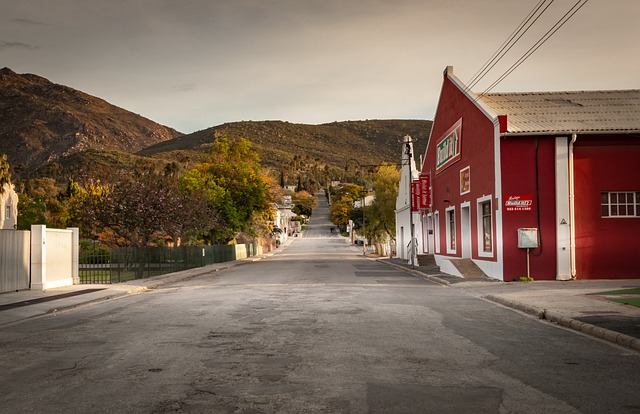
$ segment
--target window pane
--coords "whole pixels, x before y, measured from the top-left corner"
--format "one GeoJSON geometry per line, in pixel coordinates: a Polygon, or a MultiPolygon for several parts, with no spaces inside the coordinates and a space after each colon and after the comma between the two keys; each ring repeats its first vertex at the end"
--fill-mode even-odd
{"type": "Polygon", "coordinates": [[[618,193],[618,203],[620,203],[621,204],[626,203],[626,193],[618,193]]]}
{"type": "Polygon", "coordinates": [[[614,205],[610,206],[610,212],[611,216],[617,216],[618,214],[617,210],[617,206],[612,206],[614,205]]]}
{"type": "Polygon", "coordinates": [[[620,205],[618,209],[618,214],[621,216],[626,216],[627,214],[627,206],[625,205],[620,205]]]}
{"type": "Polygon", "coordinates": [[[602,192],[601,195],[601,203],[604,204],[608,204],[609,200],[609,193],[605,192],[602,192]]]}
{"type": "Polygon", "coordinates": [[[609,207],[606,205],[602,205],[601,208],[601,213],[602,217],[608,217],[609,215],[609,207]]]}
{"type": "Polygon", "coordinates": [[[617,203],[618,199],[617,197],[617,193],[610,193],[610,201],[612,204],[617,203]]]}

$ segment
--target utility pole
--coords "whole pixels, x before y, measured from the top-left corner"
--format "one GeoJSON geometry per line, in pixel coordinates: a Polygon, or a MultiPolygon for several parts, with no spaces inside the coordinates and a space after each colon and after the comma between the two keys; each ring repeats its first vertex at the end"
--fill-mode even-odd
{"type": "Polygon", "coordinates": [[[409,174],[408,179],[409,209],[410,235],[411,239],[410,244],[411,248],[409,252],[410,256],[410,263],[412,268],[416,267],[414,258],[415,254],[415,240],[414,231],[412,201],[413,201],[412,186],[412,150],[411,143],[412,138],[408,135],[404,136],[405,152],[407,156],[408,170],[409,174]]]}

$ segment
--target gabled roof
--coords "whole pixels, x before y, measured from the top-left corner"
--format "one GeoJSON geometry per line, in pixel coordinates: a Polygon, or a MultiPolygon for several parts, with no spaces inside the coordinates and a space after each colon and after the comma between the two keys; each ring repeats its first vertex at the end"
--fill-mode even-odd
{"type": "Polygon", "coordinates": [[[519,93],[492,93],[481,96],[478,100],[499,115],[507,115],[507,135],[516,134],[592,133],[640,133],[640,90],[613,90],[607,91],[545,92],[519,93]]]}

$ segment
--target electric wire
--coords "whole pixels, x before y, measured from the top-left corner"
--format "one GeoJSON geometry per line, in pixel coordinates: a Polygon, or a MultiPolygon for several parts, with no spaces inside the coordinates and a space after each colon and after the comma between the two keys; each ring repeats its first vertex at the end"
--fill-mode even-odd
{"type": "Polygon", "coordinates": [[[532,9],[526,17],[488,60],[483,65],[467,84],[466,91],[471,90],[478,82],[482,80],[495,65],[509,52],[522,37],[537,21],[551,5],[556,0],[551,0],[542,11],[538,13],[548,0],[540,0],[538,4],[532,9]]]}
{"type": "Polygon", "coordinates": [[[476,97],[476,101],[485,95],[507,77],[525,61],[547,41],[570,19],[590,0],[578,0],[571,9],[564,14],[561,19],[556,22],[537,42],[494,82],[481,93],[476,97]]]}

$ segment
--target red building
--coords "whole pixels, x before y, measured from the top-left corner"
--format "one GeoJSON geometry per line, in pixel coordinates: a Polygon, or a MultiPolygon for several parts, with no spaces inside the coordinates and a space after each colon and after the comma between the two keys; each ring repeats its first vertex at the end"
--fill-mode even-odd
{"type": "Polygon", "coordinates": [[[453,75],[453,68],[447,67],[421,174],[431,175],[432,206],[423,216],[424,251],[434,255],[443,272],[462,275],[464,266],[477,266],[488,276],[507,281],[529,275],[537,280],[570,279],[639,278],[640,234],[640,90],[565,92],[474,94],[453,75]]]}

